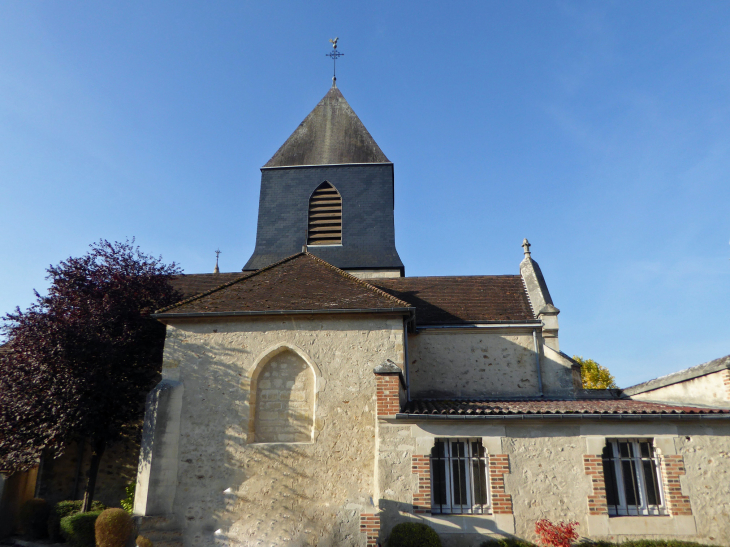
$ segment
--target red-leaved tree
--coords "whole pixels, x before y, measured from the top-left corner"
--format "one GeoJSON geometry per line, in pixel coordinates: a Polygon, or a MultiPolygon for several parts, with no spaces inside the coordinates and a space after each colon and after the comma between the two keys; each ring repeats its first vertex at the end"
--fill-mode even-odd
{"type": "Polygon", "coordinates": [[[34,466],[43,452],[49,457],[58,457],[71,439],[87,439],[93,448],[82,510],[88,510],[93,497],[100,460],[107,445],[121,438],[143,415],[145,394],[152,386],[161,366],[165,328],[150,316],[153,311],[178,301],[180,297],[169,283],[171,277],[182,272],[175,264],[165,265],[161,260],[144,254],[131,241],[110,243],[101,239],[85,256],[68,259],[47,270],[51,285],[45,297],[36,292],[36,301],[26,312],[19,309],[3,318],[2,332],[8,340],[0,354],[0,469],[7,472],[22,471],[34,466]]]}
{"type": "Polygon", "coordinates": [[[575,530],[578,525],[576,521],[570,521],[566,522],[562,521],[554,525],[549,519],[539,519],[535,525],[535,531],[538,535],[542,544],[547,547],[570,547],[573,541],[575,541],[579,536],[575,530]]]}

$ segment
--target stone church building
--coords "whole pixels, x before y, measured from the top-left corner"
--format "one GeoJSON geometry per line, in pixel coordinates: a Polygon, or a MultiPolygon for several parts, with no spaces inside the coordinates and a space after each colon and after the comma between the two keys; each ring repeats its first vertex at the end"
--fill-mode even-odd
{"type": "Polygon", "coordinates": [[[516,536],[533,540],[536,519],[577,520],[580,535],[590,539],[675,538],[727,545],[730,529],[730,357],[622,392],[581,390],[580,366],[560,350],[558,312],[526,239],[517,274],[443,277],[407,277],[395,246],[393,167],[335,85],[262,169],[256,248],[241,272],[181,276],[174,282],[187,298],[155,315],[167,328],[161,382],[148,397],[134,508],[143,532],[158,539],[157,545],[304,546],[385,546],[392,526],[403,521],[424,522],[436,529],[446,546],[476,546],[491,538],[516,536]]]}

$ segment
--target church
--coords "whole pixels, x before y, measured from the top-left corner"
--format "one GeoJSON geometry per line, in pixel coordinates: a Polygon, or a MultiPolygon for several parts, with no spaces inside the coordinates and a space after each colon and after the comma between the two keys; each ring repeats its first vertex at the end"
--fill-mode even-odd
{"type": "Polygon", "coordinates": [[[174,283],[186,299],[154,314],[167,328],[161,381],[148,396],[134,506],[141,532],[161,546],[385,546],[391,529],[400,522],[423,522],[435,529],[445,546],[475,547],[492,538],[514,537],[534,540],[537,519],[576,520],[581,537],[595,539],[673,538],[725,545],[730,537],[730,357],[625,390],[582,390],[579,365],[560,350],[558,311],[528,241],[515,242],[515,272],[505,275],[409,277],[394,244],[394,168],[334,83],[328,92],[262,169],[256,248],[241,272],[179,276],[174,283]]]}

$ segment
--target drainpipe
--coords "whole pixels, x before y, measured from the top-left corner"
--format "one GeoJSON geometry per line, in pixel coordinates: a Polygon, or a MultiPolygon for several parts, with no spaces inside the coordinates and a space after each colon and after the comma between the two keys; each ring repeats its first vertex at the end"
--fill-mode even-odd
{"type": "Polygon", "coordinates": [[[543,386],[541,372],[540,356],[536,332],[536,329],[533,329],[533,336],[534,348],[536,360],[536,365],[538,385],[539,395],[541,397],[543,397],[543,386]]]}
{"type": "Polygon", "coordinates": [[[410,391],[409,366],[408,343],[408,324],[411,320],[410,316],[408,319],[404,320],[404,350],[405,378],[406,388],[407,402],[411,402],[410,391]]]}

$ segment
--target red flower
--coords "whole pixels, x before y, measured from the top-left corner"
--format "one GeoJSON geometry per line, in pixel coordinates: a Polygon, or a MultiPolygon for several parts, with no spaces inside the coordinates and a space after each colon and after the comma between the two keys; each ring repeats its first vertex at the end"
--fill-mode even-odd
{"type": "Polygon", "coordinates": [[[539,519],[535,525],[535,531],[538,535],[542,544],[547,547],[570,547],[572,542],[580,537],[575,529],[578,525],[576,521],[561,522],[554,524],[547,519],[539,519]]]}

